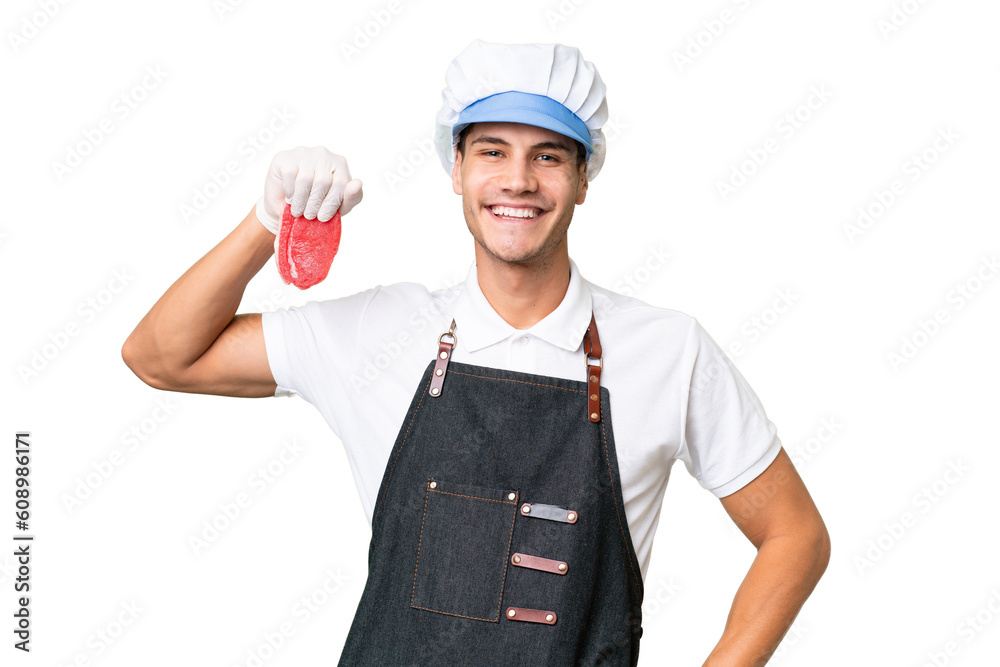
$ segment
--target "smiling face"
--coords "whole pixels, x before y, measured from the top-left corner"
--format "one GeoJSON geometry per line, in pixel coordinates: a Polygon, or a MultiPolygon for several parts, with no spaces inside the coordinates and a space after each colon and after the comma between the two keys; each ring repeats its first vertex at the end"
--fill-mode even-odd
{"type": "Polygon", "coordinates": [[[464,213],[468,227],[477,243],[476,256],[478,261],[483,253],[503,263],[526,265],[546,264],[557,253],[568,256],[566,236],[575,206],[584,202],[588,185],[585,164],[577,165],[575,141],[564,135],[543,128],[519,123],[495,122],[473,124],[466,133],[464,153],[457,152],[452,176],[454,193],[462,195],[464,213]]]}

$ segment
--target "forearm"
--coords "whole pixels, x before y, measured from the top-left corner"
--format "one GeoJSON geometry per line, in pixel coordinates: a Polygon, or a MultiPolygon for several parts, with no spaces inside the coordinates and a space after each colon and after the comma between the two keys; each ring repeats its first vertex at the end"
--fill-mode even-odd
{"type": "Polygon", "coordinates": [[[248,215],[235,229],[184,273],[160,298],[135,328],[124,344],[122,354],[126,362],[136,373],[151,377],[173,377],[196,362],[233,319],[247,285],[273,254],[274,236],[258,220],[252,208],[248,215]]]}
{"type": "Polygon", "coordinates": [[[809,535],[793,534],[779,536],[764,541],[735,596],[722,637],[705,663],[705,667],[721,667],[726,666],[755,667],[766,664],[825,570],[829,559],[829,540],[824,528],[809,535]]]}

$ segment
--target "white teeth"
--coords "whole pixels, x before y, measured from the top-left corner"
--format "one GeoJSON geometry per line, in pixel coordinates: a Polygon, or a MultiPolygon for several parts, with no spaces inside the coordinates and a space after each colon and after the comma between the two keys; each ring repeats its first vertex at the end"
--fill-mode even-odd
{"type": "Polygon", "coordinates": [[[538,216],[534,209],[528,209],[514,208],[502,206],[494,206],[490,208],[494,214],[498,216],[517,218],[533,218],[538,216]]]}

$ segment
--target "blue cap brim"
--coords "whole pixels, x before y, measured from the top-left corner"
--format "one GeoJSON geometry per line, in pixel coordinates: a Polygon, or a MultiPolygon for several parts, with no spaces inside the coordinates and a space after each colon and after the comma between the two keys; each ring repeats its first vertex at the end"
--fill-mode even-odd
{"type": "Polygon", "coordinates": [[[477,122],[511,122],[527,124],[551,130],[580,142],[586,147],[586,157],[588,162],[593,152],[589,131],[583,121],[561,104],[546,96],[514,91],[506,91],[481,99],[468,106],[460,113],[457,121],[452,130],[453,141],[465,126],[477,122]]]}

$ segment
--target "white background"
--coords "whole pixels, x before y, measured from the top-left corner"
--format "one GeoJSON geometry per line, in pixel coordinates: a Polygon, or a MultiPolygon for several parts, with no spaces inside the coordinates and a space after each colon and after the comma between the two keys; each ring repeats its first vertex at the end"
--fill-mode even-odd
{"type": "MultiPolygon", "coordinates": [[[[733,359],[758,394],[828,524],[833,543],[832,563],[771,664],[804,665],[993,665],[1000,650],[1000,549],[991,484],[1000,458],[996,425],[1000,280],[985,262],[1000,252],[996,205],[1000,5],[990,2],[849,1],[810,4],[791,0],[654,4],[615,1],[469,3],[422,1],[343,3],[247,0],[221,11],[221,3],[52,2],[16,0],[4,4],[0,252],[4,308],[0,534],[13,546],[13,444],[16,430],[32,432],[32,653],[13,651],[13,547],[1,549],[3,665],[250,665],[261,647],[269,665],[330,665],[337,659],[365,580],[369,532],[341,445],[312,406],[299,399],[238,399],[160,392],[141,383],[122,362],[119,349],[132,328],[176,278],[236,226],[258,198],[272,154],[299,145],[322,145],[348,157],[353,175],[364,180],[365,201],[344,220],[341,248],[327,281],[304,293],[283,284],[272,260],[249,285],[240,312],[275,309],[408,280],[439,289],[464,279],[474,248],[447,176],[427,147],[447,65],[471,40],[576,44],[606,81],[612,124],[607,161],[570,229],[570,253],[587,279],[615,290],[632,280],[644,302],[693,314],[723,347],[744,343],[733,359]],[[197,556],[189,541],[243,491],[253,502],[197,556]],[[248,481],[293,439],[305,450],[260,492],[248,481]],[[860,206],[876,212],[897,179],[902,193],[851,236],[860,206]],[[264,639],[287,622],[295,632],[270,654],[264,639]],[[276,135],[265,131],[277,108],[295,115],[276,135]],[[223,188],[210,186],[229,160],[241,169],[223,188]],[[725,199],[718,189],[735,171],[749,174],[725,199]],[[314,594],[322,603],[306,619],[295,605],[314,594]],[[646,270],[654,250],[671,254],[665,268],[646,270]],[[746,160],[766,146],[777,147],[760,167],[746,160]],[[792,305],[769,310],[784,291],[792,305]],[[181,206],[203,206],[186,221],[181,206]]],[[[733,594],[755,553],[715,500],[678,466],[667,492],[646,585],[641,665],[700,665],[721,633],[733,594]]]]}

